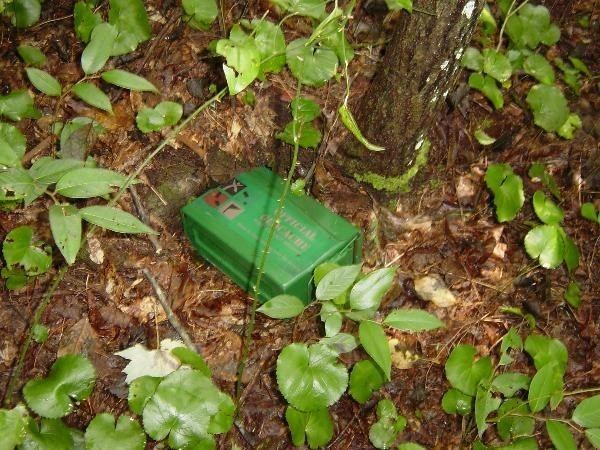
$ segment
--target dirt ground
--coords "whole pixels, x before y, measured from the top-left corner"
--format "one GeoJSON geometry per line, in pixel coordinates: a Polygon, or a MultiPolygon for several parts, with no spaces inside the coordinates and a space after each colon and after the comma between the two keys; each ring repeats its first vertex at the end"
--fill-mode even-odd
{"type": "MultiPolygon", "coordinates": [[[[326,142],[319,154],[303,149],[297,175],[304,176],[317,160],[311,191],[315,197],[365,231],[365,259],[367,269],[393,262],[400,266],[394,287],[381,307],[382,315],[395,307],[420,307],[436,313],[448,326],[441,331],[416,335],[397,332],[398,350],[408,350],[422,357],[408,369],[396,369],[382,392],[362,407],[346,395],[331,409],[336,429],[330,449],[369,449],[368,428],[375,419],[374,407],[381,396],[390,397],[409,421],[402,440],[417,442],[429,449],[467,448],[474,438],[472,422],[443,412],[439,402],[447,386],[442,367],[452,346],[459,342],[475,344],[481,354],[489,354],[510,326],[527,327],[520,317],[499,312],[501,306],[516,306],[534,315],[540,332],[561,339],[569,349],[566,390],[600,385],[600,239],[598,226],[581,218],[578,210],[582,201],[598,201],[600,189],[600,102],[598,78],[586,79],[580,98],[570,94],[570,107],[582,117],[583,127],[570,142],[537,129],[523,101],[530,80],[515,81],[502,111],[493,111],[483,96],[465,92],[466,73],[429,134],[433,144],[429,167],[419,175],[418,186],[411,193],[394,197],[391,211],[367,189],[337,172],[332,157],[345,135],[339,124],[331,128],[333,115],[343,95],[343,85],[333,82],[321,89],[304,91],[323,107],[326,142]],[[523,178],[528,199],[537,187],[525,174],[533,161],[547,163],[563,194],[566,229],[581,251],[581,264],[574,275],[582,288],[582,304],[577,310],[565,305],[561,295],[569,279],[562,269],[550,271],[535,266],[521,245],[534,214],[528,201],[517,220],[501,226],[495,221],[483,175],[488,162],[508,162],[523,178]],[[413,278],[426,274],[439,274],[459,299],[456,306],[442,310],[416,297],[413,278]],[[485,119],[491,123],[488,133],[499,139],[492,147],[481,147],[471,134],[485,119]]],[[[296,88],[286,71],[252,86],[257,102],[252,108],[237,98],[227,98],[198,117],[143,173],[137,192],[154,228],[161,231],[158,241],[161,253],[148,238],[101,232],[90,240],[84,256],[73,265],[55,292],[42,320],[49,329],[49,341],[30,348],[20,383],[46,372],[58,355],[74,351],[89,355],[99,374],[93,395],[65,419],[69,425],[84,428],[97,412],[120,414],[128,409],[123,359],[113,353],[139,342],[154,348],[159,338],[178,338],[153,298],[155,292],[140,271],[147,267],[163,287],[174,310],[212,369],[216,383],[232,395],[249,298],[220,272],[196,256],[182,230],[178,209],[194,196],[248,168],[265,164],[284,174],[290,159],[290,150],[272,137],[290,119],[286,108],[296,88]]],[[[195,31],[181,22],[178,1],[154,0],[146,2],[155,36],[131,55],[115,59],[114,66],[141,74],[160,88],[162,98],[182,102],[187,114],[208,98],[210,84],[224,85],[220,60],[207,53],[208,42],[221,36],[216,23],[211,32],[195,31]]],[[[276,321],[259,315],[245,381],[242,412],[230,435],[244,449],[292,449],[284,417],[285,403],[277,390],[274,367],[279,350],[294,340],[315,341],[320,335],[320,324],[313,309],[296,321],[276,321]]],[[[71,1],[57,0],[44,3],[41,22],[19,33],[0,22],[0,93],[29,85],[15,47],[24,40],[39,46],[49,58],[48,70],[65,84],[80,79],[79,57],[83,48],[73,33],[71,1]]],[[[116,113],[111,117],[72,99],[63,104],[63,117],[92,116],[107,128],[90,150],[101,165],[129,174],[161,139],[160,132],[144,135],[135,128],[134,114],[144,102],[152,107],[157,97],[105,86],[116,113]]],[[[34,310],[55,274],[55,269],[18,292],[0,291],[0,397],[5,390],[34,310]]],[[[598,9],[592,1],[546,0],[564,35],[551,51],[580,57],[595,74],[600,73],[598,9]],[[578,18],[592,13],[590,29],[580,28],[578,18]]],[[[350,68],[354,102],[367,89],[383,47],[367,43],[383,41],[390,26],[378,1],[360,2],[348,35],[358,52],[350,68]]],[[[19,123],[36,157],[56,151],[48,126],[53,119],[55,100],[41,95],[35,99],[44,116],[39,120],[19,123]]],[[[27,208],[0,213],[0,240],[16,225],[30,224],[48,241],[47,201],[39,200],[27,208]]],[[[225,2],[225,29],[242,16],[259,17],[267,8],[266,2],[225,2]]],[[[139,214],[129,194],[120,202],[123,209],[139,214]]],[[[566,398],[557,414],[568,414],[577,398],[566,398]]],[[[288,39],[305,31],[300,21],[289,29],[288,39]]],[[[359,361],[364,355],[357,351],[343,356],[347,362],[359,361]]],[[[524,356],[517,364],[530,371],[524,356]]],[[[541,449],[551,447],[540,434],[541,449]]],[[[56,268],[62,257],[55,251],[56,268]]],[[[149,441],[147,448],[162,448],[149,441]]]]}

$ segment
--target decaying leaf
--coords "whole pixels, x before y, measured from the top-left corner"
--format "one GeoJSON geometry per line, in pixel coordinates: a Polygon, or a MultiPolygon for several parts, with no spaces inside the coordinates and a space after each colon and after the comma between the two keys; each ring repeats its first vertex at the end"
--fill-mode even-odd
{"type": "Polygon", "coordinates": [[[185,346],[182,342],[169,339],[163,339],[160,344],[160,348],[156,350],[149,350],[141,344],[137,344],[131,347],[114,354],[130,361],[122,371],[127,375],[125,382],[129,384],[134,380],[142,376],[164,377],[179,368],[181,364],[179,360],[170,353],[173,348],[185,346]]]}
{"type": "Polygon", "coordinates": [[[439,307],[448,307],[453,305],[458,301],[454,295],[446,286],[443,280],[437,275],[428,275],[414,280],[416,294],[424,300],[430,301],[439,307]]]}

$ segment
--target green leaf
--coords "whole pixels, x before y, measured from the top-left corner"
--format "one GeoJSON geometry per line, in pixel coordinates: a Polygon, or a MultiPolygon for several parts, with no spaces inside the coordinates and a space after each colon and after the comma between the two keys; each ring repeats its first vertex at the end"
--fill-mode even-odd
{"type": "Polygon", "coordinates": [[[337,71],[338,59],[334,51],[327,47],[309,43],[308,39],[304,38],[300,38],[290,42],[287,46],[286,51],[286,61],[289,68],[293,75],[303,84],[314,87],[318,87],[323,85],[335,75],[337,71]]]}
{"type": "Polygon", "coordinates": [[[256,310],[272,318],[279,319],[286,319],[295,317],[301,314],[304,310],[305,306],[304,302],[295,296],[282,294],[275,297],[266,302],[256,310]]]}
{"type": "Polygon", "coordinates": [[[242,91],[254,81],[260,73],[261,61],[259,50],[253,37],[246,34],[239,25],[235,24],[231,29],[229,39],[221,39],[217,42],[216,49],[216,53],[225,57],[226,63],[223,68],[227,82],[230,95],[235,95],[242,91]]]}
{"type": "Polygon", "coordinates": [[[539,163],[534,163],[530,168],[528,172],[528,176],[534,181],[538,181],[551,192],[554,197],[560,200],[561,198],[560,192],[556,183],[553,177],[549,174],[544,165],[539,163]]]}
{"type": "Polygon", "coordinates": [[[382,268],[371,272],[357,282],[352,288],[349,295],[349,301],[352,309],[361,310],[373,308],[377,309],[383,298],[392,286],[394,280],[396,268],[382,268]]]}
{"type": "Polygon", "coordinates": [[[524,72],[536,78],[540,82],[547,85],[551,85],[554,84],[555,76],[553,68],[544,56],[536,53],[531,55],[524,60],[523,66],[524,72]]]}
{"type": "Polygon", "coordinates": [[[550,363],[543,366],[534,376],[531,381],[528,397],[529,405],[532,412],[538,412],[544,409],[550,400],[551,397],[563,389],[563,383],[562,372],[557,363],[550,363]]]}
{"type": "Polygon", "coordinates": [[[581,303],[581,290],[579,285],[575,280],[571,280],[568,285],[565,291],[564,296],[565,300],[572,306],[577,309],[581,303]]]}
{"type": "Polygon", "coordinates": [[[593,445],[595,449],[600,449],[600,428],[592,428],[590,429],[586,429],[585,431],[585,435],[589,442],[593,445]]]}
{"type": "Polygon", "coordinates": [[[583,73],[589,77],[593,76],[592,75],[591,72],[588,67],[584,64],[582,60],[576,57],[569,56],[569,60],[575,69],[583,73]]]}
{"type": "Polygon", "coordinates": [[[486,420],[489,414],[497,410],[502,402],[500,398],[493,397],[489,388],[481,384],[478,384],[475,400],[474,415],[479,437],[481,437],[487,428],[487,424],[486,420]]]}
{"type": "Polygon", "coordinates": [[[32,336],[35,342],[39,343],[43,343],[46,342],[49,336],[49,331],[47,327],[41,324],[37,323],[32,326],[31,330],[32,336]]]}
{"type": "Polygon", "coordinates": [[[331,300],[342,294],[351,287],[361,271],[361,265],[343,266],[332,270],[326,274],[318,284],[316,290],[316,296],[317,300],[331,300]]]}
{"type": "Polygon", "coordinates": [[[479,143],[480,144],[485,146],[493,144],[496,140],[496,139],[490,136],[484,131],[479,128],[474,132],[474,136],[479,143]]]}
{"type": "Polygon", "coordinates": [[[301,15],[313,18],[318,19],[325,15],[326,0],[269,0],[274,4],[279,7],[284,11],[297,15],[301,15]]]}
{"type": "Polygon", "coordinates": [[[478,73],[472,73],[469,78],[468,82],[469,86],[481,92],[484,96],[490,100],[496,109],[500,109],[503,107],[504,103],[503,95],[496,82],[492,77],[478,73]]]}
{"type": "Polygon", "coordinates": [[[515,46],[520,48],[527,47],[533,50],[541,43],[549,46],[554,44],[560,39],[560,29],[555,25],[551,23],[549,10],[545,7],[541,5],[525,4],[519,8],[518,14],[511,15],[506,22],[506,32],[508,37],[515,46]]]}
{"type": "Polygon", "coordinates": [[[365,138],[357,124],[351,112],[345,103],[339,107],[338,112],[342,121],[345,126],[354,136],[359,142],[369,150],[378,152],[386,150],[385,148],[372,143],[365,138]]]}
{"type": "Polygon", "coordinates": [[[369,439],[374,446],[379,449],[389,449],[396,439],[398,434],[403,431],[407,424],[405,417],[398,415],[395,407],[391,400],[387,399],[383,399],[378,402],[377,409],[377,413],[378,421],[371,426],[369,432],[369,439]]]}
{"type": "Polygon", "coordinates": [[[484,72],[501,83],[507,81],[510,77],[512,73],[512,67],[508,58],[503,54],[493,49],[485,48],[482,53],[483,59],[483,72],[484,72]]]}
{"type": "Polygon", "coordinates": [[[200,354],[189,348],[181,346],[177,346],[171,350],[171,354],[177,358],[181,363],[201,372],[206,376],[210,378],[212,375],[210,369],[200,354]]]}
{"type": "Polygon", "coordinates": [[[568,426],[561,422],[553,420],[546,420],[546,430],[556,450],[577,450],[578,446],[568,426]]]}
{"type": "Polygon", "coordinates": [[[384,373],[386,380],[391,380],[391,356],[387,338],[381,325],[371,321],[362,321],[359,326],[359,337],[361,344],[367,353],[374,360],[384,373]]]}
{"type": "Polygon", "coordinates": [[[143,0],[109,0],[110,8],[108,16],[109,22],[117,28],[118,34],[112,49],[112,56],[116,56],[125,54],[134,51],[140,43],[150,39],[152,32],[148,19],[143,0]]]}
{"type": "Polygon", "coordinates": [[[62,88],[60,84],[56,79],[46,72],[42,70],[35,68],[25,68],[29,80],[38,90],[47,95],[56,97],[60,96],[62,92],[62,88]]]}
{"type": "Polygon", "coordinates": [[[4,96],[0,95],[0,116],[4,116],[14,121],[19,121],[25,118],[37,119],[41,116],[40,112],[34,107],[33,100],[26,90],[18,90],[12,92],[9,94],[4,96]]]}
{"type": "Polygon", "coordinates": [[[112,192],[114,188],[119,188],[125,184],[127,177],[117,172],[107,169],[82,167],[68,172],[60,178],[56,184],[55,193],[70,198],[88,198],[106,195],[112,192]]]}
{"type": "Polygon", "coordinates": [[[287,124],[284,130],[276,135],[277,138],[293,146],[296,144],[296,139],[297,139],[299,147],[316,149],[320,144],[322,137],[321,132],[310,123],[296,123],[292,121],[287,124]]]}
{"type": "Polygon", "coordinates": [[[496,215],[499,222],[506,222],[514,219],[520,210],[524,202],[523,184],[522,180],[518,175],[514,174],[511,167],[507,164],[490,164],[486,172],[485,179],[487,187],[494,193],[494,204],[496,207],[496,215]]]}
{"type": "Polygon", "coordinates": [[[562,227],[559,227],[559,233],[562,239],[564,247],[564,260],[568,270],[570,274],[578,267],[579,263],[579,251],[574,241],[567,235],[562,227]]]}
{"type": "MultiPolygon", "coordinates": [[[[290,103],[292,115],[293,119],[298,123],[306,123],[310,122],[320,116],[321,110],[318,104],[312,100],[304,97],[295,97],[290,103]]],[[[326,264],[335,264],[333,263],[323,263],[326,264]]]]}
{"type": "Polygon", "coordinates": [[[285,38],[280,26],[268,21],[264,19],[253,19],[252,21],[242,20],[244,26],[253,30],[254,34],[254,41],[260,57],[260,76],[264,76],[267,72],[273,72],[277,73],[281,71],[285,65],[286,59],[285,55],[286,49],[285,38]]]}
{"type": "Polygon", "coordinates": [[[137,421],[125,415],[120,416],[115,427],[115,418],[112,414],[106,413],[102,413],[95,416],[89,424],[85,433],[85,441],[87,450],[112,450],[116,449],[129,450],[144,450],[146,441],[145,434],[137,421]]]}
{"type": "Polygon", "coordinates": [[[74,26],[77,37],[85,43],[89,42],[93,29],[98,25],[102,23],[102,19],[100,15],[96,13],[93,13],[91,6],[87,3],[83,1],[78,1],[74,6],[73,15],[74,13],[74,26]]]}
{"type": "Polygon", "coordinates": [[[326,337],[332,337],[336,335],[340,332],[343,322],[343,317],[341,313],[337,312],[336,314],[329,314],[324,323],[326,337]]]}
{"type": "Polygon", "coordinates": [[[495,392],[499,392],[506,397],[511,397],[515,395],[518,390],[528,390],[531,380],[529,376],[518,372],[507,372],[496,376],[492,382],[492,388],[495,392]]]}
{"type": "Polygon", "coordinates": [[[35,161],[29,170],[29,174],[36,183],[47,185],[54,184],[67,173],[75,169],[83,167],[84,162],[79,160],[69,158],[63,159],[56,159],[49,157],[41,157],[35,161]]]}
{"type": "Polygon", "coordinates": [[[11,10],[14,14],[11,20],[12,24],[18,28],[23,28],[28,27],[34,24],[39,20],[41,12],[41,5],[39,0],[14,0],[10,6],[11,10]]]}
{"type": "Polygon", "coordinates": [[[314,29],[313,36],[316,36],[322,46],[329,48],[335,52],[339,62],[342,66],[350,62],[354,57],[354,49],[347,39],[345,33],[348,16],[344,16],[344,12],[338,7],[333,9],[329,15],[314,29]]]}
{"type": "Polygon", "coordinates": [[[39,67],[43,66],[46,62],[46,58],[42,51],[36,47],[26,44],[22,44],[17,47],[17,51],[19,55],[27,65],[35,66],[39,67]]]}
{"type": "Polygon", "coordinates": [[[349,393],[353,399],[362,404],[369,400],[373,393],[384,385],[385,381],[385,375],[377,365],[371,359],[368,359],[357,362],[353,367],[350,375],[349,388],[349,393]]]}
{"type": "Polygon", "coordinates": [[[58,358],[51,368],[47,378],[38,378],[28,381],[23,390],[24,397],[29,407],[42,417],[59,418],[69,414],[74,408],[74,401],[85,400],[91,393],[95,383],[96,373],[92,364],[83,356],[70,354],[58,358]]]}
{"type": "Polygon", "coordinates": [[[92,31],[90,40],[83,52],[81,58],[81,65],[85,74],[89,75],[97,72],[103,68],[110,56],[118,33],[116,27],[108,23],[100,23],[92,31]]]}
{"type": "Polygon", "coordinates": [[[41,248],[34,238],[33,229],[28,226],[21,226],[13,229],[6,236],[3,245],[3,257],[8,267],[18,265],[22,267],[28,276],[44,273],[49,269],[52,261],[51,257],[47,250],[41,248]]]}
{"type": "Polygon", "coordinates": [[[526,402],[516,398],[510,398],[502,403],[497,412],[497,428],[498,434],[502,439],[506,441],[523,436],[533,435],[535,428],[535,418],[526,416],[531,414],[526,402]]]}
{"type": "Polygon", "coordinates": [[[232,425],[235,411],[235,406],[231,398],[222,392],[213,384],[211,380],[199,371],[191,369],[180,369],[171,373],[161,381],[156,391],[143,409],[143,422],[146,433],[153,439],[159,441],[168,437],[168,445],[175,449],[187,448],[192,449],[216,448],[212,435],[227,432],[232,425]]]}
{"type": "Polygon", "coordinates": [[[127,89],[134,91],[143,91],[158,93],[157,88],[145,78],[123,70],[115,69],[103,73],[102,78],[105,82],[127,89]]]}
{"type": "Polygon", "coordinates": [[[21,166],[21,160],[25,153],[26,147],[26,140],[25,138],[18,128],[10,124],[0,122],[0,170],[4,168],[17,167],[21,166]]]}
{"type": "Polygon", "coordinates": [[[453,349],[446,362],[445,367],[446,376],[451,385],[466,394],[471,396],[475,396],[477,387],[480,381],[489,378],[492,372],[492,365],[490,357],[481,358],[475,362],[476,348],[471,345],[460,344],[453,349]]]}
{"type": "Polygon", "coordinates": [[[568,351],[564,344],[559,339],[552,339],[542,335],[537,334],[533,334],[528,336],[525,342],[525,351],[533,358],[535,367],[538,370],[548,364],[556,363],[564,373],[568,358],[568,351]]]}
{"type": "Polygon", "coordinates": [[[442,408],[447,414],[457,414],[464,416],[470,414],[472,410],[473,401],[473,397],[463,393],[457,389],[451,387],[444,395],[441,402],[442,408]]]}
{"type": "Polygon", "coordinates": [[[353,350],[358,347],[359,343],[358,339],[353,335],[345,333],[339,333],[334,336],[322,338],[320,339],[319,343],[326,345],[339,354],[349,352],[353,350]]]}
{"type": "Polygon", "coordinates": [[[39,428],[35,420],[30,420],[27,426],[27,433],[20,449],[25,450],[73,450],[74,446],[74,442],[70,429],[64,425],[62,421],[55,419],[44,419],[41,420],[39,428]]]}
{"type": "Polygon", "coordinates": [[[82,82],[75,85],[72,89],[73,93],[79,98],[90,105],[106,111],[112,114],[112,108],[109,97],[92,83],[86,82],[82,82]]]}
{"type": "Polygon", "coordinates": [[[567,102],[561,90],[555,86],[548,86],[543,84],[539,84],[532,87],[527,96],[526,100],[533,113],[535,124],[549,132],[558,131],[568,118],[570,113],[567,102]]]}
{"type": "Polygon", "coordinates": [[[564,256],[564,243],[557,225],[541,225],[534,228],[528,232],[524,240],[525,248],[529,256],[539,260],[540,265],[545,268],[556,268],[563,262],[564,256]]]}
{"type": "Polygon", "coordinates": [[[537,190],[533,196],[533,204],[534,210],[539,219],[544,223],[550,225],[558,224],[563,220],[564,216],[562,209],[555,204],[552,200],[547,197],[543,191],[537,190]]]}
{"type": "Polygon", "coordinates": [[[162,380],[162,378],[145,375],[134,379],[129,385],[128,400],[128,404],[131,410],[138,415],[142,414],[145,406],[155,393],[158,386],[162,380]]]}
{"type": "Polygon", "coordinates": [[[37,184],[27,171],[21,168],[11,168],[3,172],[0,171],[0,200],[24,200],[26,206],[43,194],[47,186],[37,184]]]}
{"type": "Polygon", "coordinates": [[[318,285],[324,277],[326,275],[334,269],[338,268],[340,266],[336,263],[330,262],[324,262],[315,267],[313,276],[315,285],[318,285]]]}
{"type": "Polygon", "coordinates": [[[88,222],[115,232],[135,234],[139,233],[158,234],[151,228],[130,214],[117,208],[106,206],[89,206],[79,210],[82,218],[88,222]]]}
{"type": "Polygon", "coordinates": [[[581,128],[583,124],[580,117],[577,114],[571,113],[561,127],[558,129],[557,134],[562,137],[566,139],[573,139],[576,131],[581,128]]]}
{"type": "Polygon", "coordinates": [[[0,409],[0,434],[2,437],[2,442],[0,442],[0,450],[13,450],[17,445],[21,444],[26,433],[26,427],[28,414],[26,409],[23,404],[18,404],[16,407],[10,410],[4,409],[0,409]]]}
{"type": "Polygon", "coordinates": [[[479,17],[479,23],[485,35],[490,36],[494,34],[497,30],[497,24],[495,19],[487,3],[483,8],[479,17]]]}
{"type": "Polygon", "coordinates": [[[595,428],[600,427],[600,395],[595,395],[595,396],[587,398],[579,403],[573,412],[572,416],[572,420],[579,425],[585,428],[595,428]]]}
{"type": "Polygon", "coordinates": [[[81,217],[77,208],[70,205],[52,205],[49,210],[49,216],[50,226],[55,243],[65,258],[69,265],[74,263],[80,247],[82,231],[81,217]]]}
{"type": "MultiPolygon", "coordinates": [[[[582,203],[581,209],[581,213],[582,217],[593,222],[597,222],[600,223],[600,214],[596,210],[594,204],[590,202],[582,203]]],[[[2,125],[6,124],[0,124],[0,149],[2,145],[2,125]]],[[[2,162],[0,159],[0,165],[2,162]]]]}
{"type": "Polygon", "coordinates": [[[218,7],[215,0],[182,0],[182,4],[185,14],[185,22],[188,23],[191,27],[202,30],[208,30],[216,19],[218,15],[218,7]]]}
{"type": "Polygon", "coordinates": [[[509,354],[509,350],[514,349],[522,352],[523,347],[523,343],[521,338],[515,328],[510,328],[510,330],[503,336],[501,346],[501,357],[498,365],[506,365],[511,363],[513,359],[509,354]]]}
{"type": "Polygon", "coordinates": [[[461,66],[462,66],[476,72],[479,72],[483,70],[483,57],[480,51],[476,48],[472,47],[468,47],[465,51],[461,59],[461,66]]]}
{"type": "Polygon", "coordinates": [[[179,103],[168,101],[163,101],[153,108],[145,108],[137,114],[136,121],[137,126],[142,132],[146,133],[159,130],[167,126],[175,125],[180,120],[183,113],[183,108],[179,103]]]}
{"type": "Polygon", "coordinates": [[[404,9],[410,13],[412,13],[413,9],[413,0],[386,0],[386,4],[391,11],[404,9]]]}
{"type": "Polygon", "coordinates": [[[316,411],[308,412],[302,412],[290,406],[286,410],[285,416],[292,436],[292,443],[296,446],[303,446],[308,439],[308,444],[311,449],[316,449],[326,446],[331,440],[333,436],[333,423],[327,408],[323,408],[316,411]]]}
{"type": "Polygon", "coordinates": [[[277,360],[277,381],[280,392],[291,405],[299,410],[308,412],[315,411],[328,407],[337,401],[345,391],[348,383],[348,375],[345,366],[338,361],[337,352],[322,344],[314,344],[309,347],[304,344],[294,343],[285,347],[281,352],[277,360]]]}
{"type": "Polygon", "coordinates": [[[434,315],[420,309],[395,309],[383,321],[384,324],[396,329],[403,331],[413,331],[411,332],[427,331],[444,327],[444,323],[434,315]]]}

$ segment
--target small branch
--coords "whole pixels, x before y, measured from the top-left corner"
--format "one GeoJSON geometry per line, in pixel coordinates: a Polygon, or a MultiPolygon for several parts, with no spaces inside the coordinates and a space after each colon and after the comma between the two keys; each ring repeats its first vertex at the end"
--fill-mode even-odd
{"type": "Polygon", "coordinates": [[[187,347],[195,351],[196,351],[196,347],[192,340],[178,318],[174,313],[169,304],[167,297],[155,278],[147,268],[145,268],[141,271],[151,284],[162,307],[171,325],[177,332],[187,347]]]}
{"type": "Polygon", "coordinates": [[[24,155],[22,159],[22,163],[26,164],[30,162],[34,158],[41,153],[51,146],[55,138],[54,135],[49,135],[41,141],[34,147],[24,155]]]}
{"type": "MultiPolygon", "coordinates": [[[[132,184],[129,187],[130,194],[132,198],[135,207],[140,218],[146,225],[151,226],[150,224],[149,217],[145,209],[137,192],[136,186],[132,184]]],[[[148,234],[148,238],[155,248],[156,254],[160,254],[162,250],[162,247],[156,236],[152,234],[148,234]]]]}
{"type": "Polygon", "coordinates": [[[596,392],[600,391],[600,387],[594,387],[590,388],[584,388],[576,390],[564,392],[563,396],[570,396],[587,393],[596,392]]]}

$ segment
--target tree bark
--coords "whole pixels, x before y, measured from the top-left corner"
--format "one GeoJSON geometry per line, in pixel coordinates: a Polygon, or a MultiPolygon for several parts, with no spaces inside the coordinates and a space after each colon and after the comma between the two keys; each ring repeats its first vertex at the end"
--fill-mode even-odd
{"type": "MultiPolygon", "coordinates": [[[[368,140],[387,149],[381,152],[370,152],[351,135],[343,144],[338,154],[338,162],[345,173],[362,181],[368,181],[372,174],[388,177],[398,177],[406,173],[417,161],[418,151],[422,148],[428,129],[457,78],[460,60],[473,34],[484,0],[424,0],[418,2],[419,9],[436,15],[415,11],[410,15],[405,14],[394,33],[374,78],[355,115],[357,123],[368,140]]],[[[396,189],[378,186],[391,191],[396,189]]]]}

